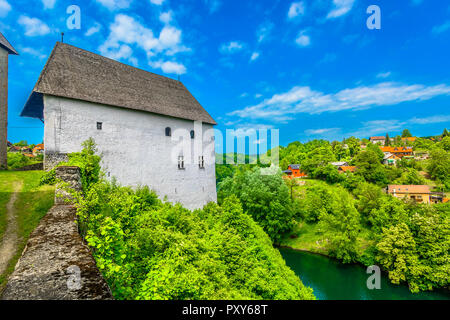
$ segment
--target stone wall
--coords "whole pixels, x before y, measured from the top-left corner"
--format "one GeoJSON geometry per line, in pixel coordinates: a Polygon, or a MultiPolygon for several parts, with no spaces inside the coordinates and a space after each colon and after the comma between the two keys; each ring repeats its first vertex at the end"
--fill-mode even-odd
{"type": "Polygon", "coordinates": [[[20,168],[13,170],[15,171],[39,171],[43,170],[44,166],[43,163],[37,163],[35,164],[30,165],[20,168]]]}
{"type": "Polygon", "coordinates": [[[7,169],[7,132],[8,110],[8,52],[1,47],[0,48],[0,170],[7,169]]]}
{"type": "Polygon", "coordinates": [[[49,171],[56,167],[59,163],[63,162],[67,162],[69,160],[67,154],[58,153],[52,152],[45,152],[44,157],[44,170],[49,171]]]}
{"type": "Polygon", "coordinates": [[[81,192],[82,190],[81,175],[79,167],[70,167],[64,166],[62,167],[58,167],[55,169],[56,175],[56,179],[57,179],[63,182],[58,182],[56,186],[55,199],[55,205],[62,205],[66,204],[72,200],[72,196],[68,193],[67,188],[68,187],[77,192],[81,192]]]}
{"type": "MultiPolygon", "coordinates": [[[[76,210],[73,206],[61,204],[58,203],[49,211],[31,235],[20,259],[3,292],[1,299],[6,300],[109,300],[113,299],[110,289],[98,269],[89,248],[83,241],[78,232],[78,227],[76,223],[76,210]]],[[[56,170],[58,177],[79,191],[81,187],[79,168],[73,167],[61,167],[56,170]]],[[[67,195],[59,187],[58,194],[67,195]]]]}

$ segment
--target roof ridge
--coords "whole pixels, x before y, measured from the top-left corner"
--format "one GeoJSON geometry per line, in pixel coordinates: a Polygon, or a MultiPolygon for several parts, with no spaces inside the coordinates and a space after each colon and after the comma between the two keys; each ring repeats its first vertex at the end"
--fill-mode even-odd
{"type": "Polygon", "coordinates": [[[100,58],[108,60],[114,63],[122,65],[139,71],[148,73],[155,76],[170,80],[177,83],[181,83],[182,85],[182,82],[172,78],[146,70],[136,67],[108,57],[102,55],[73,45],[67,43],[63,43],[58,41],[57,45],[67,46],[75,49],[80,50],[85,52],[99,57],[100,58]]]}

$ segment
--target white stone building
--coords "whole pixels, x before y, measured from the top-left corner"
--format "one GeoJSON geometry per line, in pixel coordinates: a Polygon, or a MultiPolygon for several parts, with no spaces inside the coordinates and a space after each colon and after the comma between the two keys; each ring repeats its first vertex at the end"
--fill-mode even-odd
{"type": "Polygon", "coordinates": [[[215,202],[217,198],[216,190],[214,140],[213,127],[216,123],[184,86],[181,82],[141,70],[66,44],[57,43],[33,91],[22,112],[22,116],[42,119],[44,123],[45,166],[48,170],[60,161],[65,159],[67,154],[80,151],[82,142],[90,138],[94,139],[102,156],[102,167],[108,178],[116,177],[119,184],[135,187],[146,185],[157,192],[160,197],[174,203],[178,202],[190,209],[201,208],[209,202],[215,202]]]}

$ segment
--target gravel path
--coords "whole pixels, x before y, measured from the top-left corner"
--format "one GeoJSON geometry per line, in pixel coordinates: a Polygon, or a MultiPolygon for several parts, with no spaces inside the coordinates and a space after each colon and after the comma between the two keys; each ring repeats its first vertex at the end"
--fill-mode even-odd
{"type": "Polygon", "coordinates": [[[0,242],[0,275],[5,272],[11,259],[13,258],[16,253],[19,240],[17,232],[17,225],[16,214],[14,205],[17,199],[19,193],[22,188],[22,182],[15,182],[13,186],[13,192],[9,201],[6,208],[7,222],[7,227],[4,234],[3,238],[0,242]]]}

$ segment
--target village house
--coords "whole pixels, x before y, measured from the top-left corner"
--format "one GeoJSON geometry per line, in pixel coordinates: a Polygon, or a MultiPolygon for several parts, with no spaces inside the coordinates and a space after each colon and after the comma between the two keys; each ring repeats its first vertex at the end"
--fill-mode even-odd
{"type": "Polygon", "coordinates": [[[13,153],[20,153],[21,151],[21,147],[16,146],[12,145],[9,149],[8,152],[13,153]]]}
{"type": "Polygon", "coordinates": [[[337,168],[344,166],[349,166],[349,163],[347,162],[342,161],[340,162],[335,162],[329,163],[332,165],[337,168]]]}
{"type": "Polygon", "coordinates": [[[349,172],[352,173],[356,172],[357,168],[356,166],[342,166],[338,168],[338,171],[341,173],[345,173],[349,172]]]}
{"type": "Polygon", "coordinates": [[[8,166],[7,157],[8,147],[8,143],[7,139],[8,135],[7,131],[8,129],[8,81],[9,55],[18,55],[17,51],[13,47],[0,31],[0,170],[6,170],[8,166]]]}
{"type": "Polygon", "coordinates": [[[386,139],[386,137],[382,136],[373,136],[375,137],[370,137],[369,141],[374,144],[385,145],[386,139]]]}
{"type": "Polygon", "coordinates": [[[444,197],[444,193],[431,192],[430,186],[426,185],[389,185],[387,189],[387,193],[397,198],[401,199],[412,200],[418,203],[430,204],[435,203],[443,202],[444,197]]]}
{"type": "Polygon", "coordinates": [[[83,142],[92,137],[95,141],[99,152],[102,156],[102,168],[108,178],[115,177],[120,184],[133,187],[146,186],[154,190],[161,198],[173,203],[180,203],[190,209],[200,208],[208,203],[217,201],[215,173],[214,135],[213,128],[216,122],[185,87],[181,82],[129,66],[64,43],[57,43],[52,52],[20,116],[41,119],[44,123],[44,165],[47,170],[52,168],[59,162],[67,159],[67,154],[81,151],[83,142]]]}
{"type": "Polygon", "coordinates": [[[284,173],[290,178],[292,179],[297,178],[305,178],[309,176],[301,170],[301,166],[298,164],[291,164],[293,165],[289,165],[288,170],[282,172],[284,173]]]}
{"type": "Polygon", "coordinates": [[[386,165],[396,165],[397,161],[401,159],[400,158],[394,154],[390,153],[385,153],[384,160],[383,158],[383,163],[386,165]]]}
{"type": "Polygon", "coordinates": [[[37,155],[45,153],[44,152],[44,144],[40,144],[36,145],[33,149],[33,155],[37,156],[37,155]]]}
{"type": "Polygon", "coordinates": [[[415,142],[417,139],[417,137],[404,137],[406,138],[402,138],[402,142],[404,142],[406,144],[415,142]]]}
{"type": "Polygon", "coordinates": [[[390,154],[392,154],[399,158],[408,157],[414,156],[413,155],[413,149],[410,147],[380,147],[382,151],[385,155],[390,154]]]}

